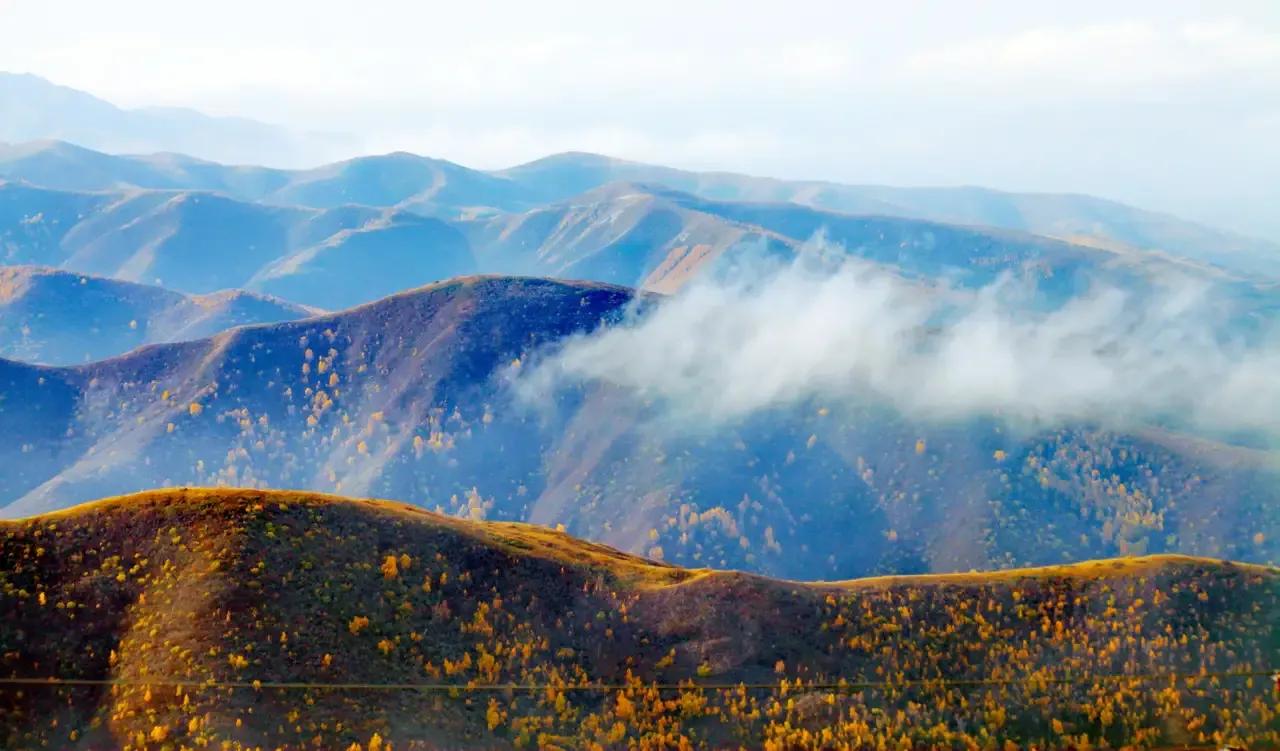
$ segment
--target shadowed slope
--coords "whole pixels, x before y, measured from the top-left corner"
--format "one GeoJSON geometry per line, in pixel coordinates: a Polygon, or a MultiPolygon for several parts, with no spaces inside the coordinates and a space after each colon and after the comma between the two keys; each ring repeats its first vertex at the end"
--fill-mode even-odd
{"type": "MultiPolygon", "coordinates": [[[[438,455],[423,444],[423,438],[464,420],[450,405],[481,408],[494,395],[492,377],[523,351],[596,326],[632,299],[630,290],[589,283],[568,284],[536,279],[477,277],[436,284],[333,315],[287,324],[234,330],[206,340],[144,348],[126,356],[55,372],[0,361],[0,409],[14,425],[40,424],[30,451],[65,462],[63,470],[31,484],[27,470],[0,478],[6,496],[27,495],[23,507],[46,511],[57,496],[80,495],[79,500],[108,493],[184,481],[190,472],[221,471],[222,461],[233,454],[250,463],[235,471],[241,482],[314,487],[320,484],[362,492],[386,482],[428,482],[433,473],[405,465],[406,456],[438,455]],[[56,381],[79,391],[74,397],[44,387],[56,381]],[[262,433],[241,449],[233,447],[256,431],[262,433]],[[58,420],[36,417],[50,412],[65,416],[58,420]],[[228,421],[225,409],[244,414],[228,421]],[[368,461],[347,461],[352,452],[368,461]]],[[[527,456],[509,469],[528,472],[527,456]]],[[[448,472],[457,459],[438,468],[448,472]]]]}
{"type": "Polygon", "coordinates": [[[0,356],[47,364],[69,364],[114,356],[145,344],[203,338],[236,326],[299,319],[320,312],[271,297],[235,290],[192,296],[162,288],[40,267],[0,266],[0,356]]]}

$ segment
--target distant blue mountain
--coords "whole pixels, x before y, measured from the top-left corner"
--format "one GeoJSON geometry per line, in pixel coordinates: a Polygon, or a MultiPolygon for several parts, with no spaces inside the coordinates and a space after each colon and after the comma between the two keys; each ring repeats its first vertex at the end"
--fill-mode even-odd
{"type": "Polygon", "coordinates": [[[319,311],[265,296],[233,289],[196,297],[157,287],[47,268],[26,266],[0,266],[0,357],[47,364],[72,364],[111,357],[143,345],[202,338],[239,325],[282,322],[306,317],[319,311]]]}
{"type": "Polygon", "coordinates": [[[231,163],[297,166],[309,163],[317,152],[333,153],[347,145],[342,137],[295,133],[279,127],[239,117],[214,117],[190,109],[176,108],[123,109],[87,93],[55,84],[35,75],[0,72],[0,141],[18,142],[49,139],[65,140],[91,148],[120,153],[182,152],[231,163]]]}
{"type": "MultiPolygon", "coordinates": [[[[45,266],[201,294],[237,287],[331,310],[368,302],[402,290],[464,274],[498,273],[592,280],[672,293],[705,273],[762,254],[786,261],[819,232],[848,255],[928,283],[944,280],[970,287],[985,286],[1004,274],[1036,280],[1046,303],[1062,300],[1097,280],[1138,290],[1172,274],[1194,277],[1222,290],[1242,317],[1280,313],[1280,292],[1272,280],[1165,253],[1076,244],[1019,231],[889,216],[844,214],[792,203],[759,203],[713,200],[655,185],[612,183],[562,201],[521,211],[419,213],[424,205],[402,200],[393,206],[338,205],[345,168],[306,173],[310,179],[280,183],[281,172],[212,172],[223,184],[242,188],[209,193],[211,179],[196,183],[204,190],[127,188],[105,191],[52,190],[23,183],[0,183],[0,263],[45,266]],[[322,208],[232,198],[268,186],[312,196],[322,208]]],[[[406,194],[405,185],[379,182],[352,187],[361,196],[406,194]]],[[[430,162],[429,169],[463,173],[473,186],[502,179],[430,162]]],[[[444,176],[433,198],[441,201],[464,200],[475,192],[449,189],[444,176]]],[[[39,152],[57,155],[94,155],[64,146],[39,152]]],[[[367,159],[362,166],[389,164],[367,159]]]]}
{"type": "Polygon", "coordinates": [[[496,173],[534,189],[539,200],[556,201],[612,181],[632,181],[660,185],[715,201],[740,201],[760,203],[791,203],[848,214],[870,214],[1012,229],[1115,250],[1138,249],[1163,251],[1239,271],[1280,276],[1280,244],[1242,236],[1162,214],[1087,195],[1007,192],[977,187],[898,187],[842,184],[820,181],[791,181],[722,172],[693,172],[576,152],[555,155],[496,173]]]}
{"type": "Polygon", "coordinates": [[[710,213],[726,213],[729,203],[788,204],[836,214],[891,217],[1019,231],[1097,248],[1113,254],[1153,251],[1212,265],[1232,272],[1280,278],[1280,245],[1109,201],[1083,195],[1010,193],[980,188],[899,188],[781,180],[724,173],[697,173],[579,153],[561,154],[495,173],[474,170],[446,161],[401,153],[357,158],[305,171],[219,164],[174,154],[116,157],[58,141],[0,146],[0,178],[72,191],[96,191],[129,188],[215,191],[246,202],[327,209],[349,204],[400,209],[445,219],[493,218],[569,202],[581,203],[587,194],[615,183],[628,183],[681,192],[721,207],[710,213]]]}
{"type": "Polygon", "coordinates": [[[235,288],[286,296],[294,302],[326,308],[339,308],[376,299],[407,287],[476,270],[468,244],[460,232],[443,220],[400,210],[368,207],[311,208],[275,206],[239,201],[219,193],[163,190],[81,193],[0,183],[0,263],[42,265],[200,294],[235,288]]]}

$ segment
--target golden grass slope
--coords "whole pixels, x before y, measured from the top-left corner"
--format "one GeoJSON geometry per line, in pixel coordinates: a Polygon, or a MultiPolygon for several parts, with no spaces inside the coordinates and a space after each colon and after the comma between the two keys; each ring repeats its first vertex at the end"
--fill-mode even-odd
{"type": "Polygon", "coordinates": [[[1280,643],[1280,576],[1272,569],[1167,555],[995,573],[804,583],[662,565],[532,525],[462,521],[401,504],[293,492],[181,489],[117,498],[0,525],[0,746],[4,748],[555,748],[876,748],[1131,747],[1233,743],[1276,748],[1280,727],[1269,677],[1280,643]]]}

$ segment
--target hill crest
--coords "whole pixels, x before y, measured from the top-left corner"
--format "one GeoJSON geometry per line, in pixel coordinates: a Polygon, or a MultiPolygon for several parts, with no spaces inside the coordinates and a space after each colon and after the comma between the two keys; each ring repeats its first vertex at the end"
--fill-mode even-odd
{"type": "Polygon", "coordinates": [[[281,491],[188,488],[155,491],[0,524],[0,683],[27,681],[0,706],[0,742],[6,747],[221,747],[432,748],[862,748],[888,742],[934,747],[1012,744],[1038,747],[1274,743],[1280,726],[1267,709],[1269,663],[1279,636],[1280,574],[1270,569],[1188,558],[1147,558],[1070,568],[948,580],[906,579],[862,585],[810,584],[667,566],[533,526],[459,520],[388,502],[281,491]]]}

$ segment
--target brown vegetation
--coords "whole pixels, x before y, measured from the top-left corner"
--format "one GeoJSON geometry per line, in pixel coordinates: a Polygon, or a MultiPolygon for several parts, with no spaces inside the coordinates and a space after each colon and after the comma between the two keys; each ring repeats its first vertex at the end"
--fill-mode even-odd
{"type": "Polygon", "coordinates": [[[807,584],[663,565],[529,525],[462,521],[399,504],[298,493],[245,490],[172,490],[109,500],[0,526],[0,744],[6,748],[453,748],[860,748],[1145,747],[1234,743],[1257,748],[1280,744],[1280,712],[1267,673],[1280,642],[1280,577],[1272,569],[1181,557],[1139,558],[993,574],[890,578],[831,584],[807,584]],[[35,685],[14,680],[51,677],[91,683],[35,685]]]}

